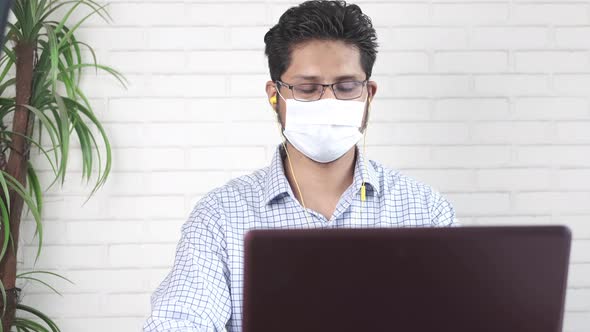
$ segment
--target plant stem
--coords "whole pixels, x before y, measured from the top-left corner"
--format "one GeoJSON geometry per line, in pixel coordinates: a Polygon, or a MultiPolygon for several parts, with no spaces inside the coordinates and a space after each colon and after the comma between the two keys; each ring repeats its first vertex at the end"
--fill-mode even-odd
{"type": "MultiPolygon", "coordinates": [[[[31,95],[34,59],[34,45],[23,42],[18,42],[14,49],[16,57],[16,107],[13,122],[12,132],[27,135],[29,126],[29,110],[22,105],[29,104],[31,95]]],[[[16,263],[21,216],[23,205],[23,198],[11,189],[9,193],[11,202],[9,219],[12,245],[9,245],[5,255],[0,263],[0,277],[6,290],[15,288],[16,274],[16,263]]],[[[28,151],[29,143],[21,136],[12,134],[9,158],[6,167],[6,172],[11,175],[26,187],[27,161],[29,156],[28,151]]],[[[17,300],[15,291],[7,292],[7,300],[6,313],[2,320],[4,331],[9,331],[14,320],[17,300]]]]}

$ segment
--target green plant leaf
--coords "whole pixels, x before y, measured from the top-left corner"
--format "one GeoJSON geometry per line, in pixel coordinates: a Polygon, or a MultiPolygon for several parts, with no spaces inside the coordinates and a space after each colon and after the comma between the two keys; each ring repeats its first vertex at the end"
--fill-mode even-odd
{"type": "Polygon", "coordinates": [[[31,190],[34,194],[35,199],[38,211],[41,216],[43,209],[42,191],[38,177],[34,168],[30,161],[27,161],[27,173],[31,190]]]}
{"type": "MultiPolygon", "coordinates": [[[[2,218],[2,228],[4,236],[3,243],[0,254],[0,261],[4,256],[9,244],[11,233],[10,221],[9,216],[9,207],[5,204],[3,199],[0,199],[0,211],[2,218]]],[[[1,174],[4,171],[0,171],[1,174]]],[[[5,301],[2,303],[6,303],[5,301]]]]}
{"type": "MultiPolygon", "coordinates": [[[[6,303],[7,297],[4,285],[1,279],[0,280],[0,292],[2,296],[2,303],[6,303]]],[[[4,317],[6,309],[4,305],[3,308],[2,313],[0,317],[0,318],[4,317]]],[[[0,324],[0,331],[2,328],[2,324],[0,324]]]]}
{"type": "Polygon", "coordinates": [[[63,294],[62,294],[53,287],[47,283],[42,280],[38,279],[39,278],[29,277],[21,277],[19,278],[24,279],[36,281],[46,286],[52,290],[54,292],[59,295],[63,297],[63,294]]]}
{"type": "Polygon", "coordinates": [[[35,274],[39,273],[52,275],[58,277],[71,283],[72,284],[76,284],[70,280],[69,279],[54,272],[41,270],[35,270],[33,271],[29,271],[22,273],[17,274],[16,277],[19,278],[19,277],[31,274],[35,274]]]}
{"type": "Polygon", "coordinates": [[[17,308],[18,310],[22,310],[30,313],[38,317],[42,320],[49,326],[50,330],[43,330],[45,331],[56,332],[60,332],[60,330],[56,323],[45,314],[41,312],[38,310],[26,305],[22,304],[17,304],[17,308]]]}
{"type": "Polygon", "coordinates": [[[37,226],[35,234],[39,233],[39,242],[38,251],[35,260],[35,264],[36,264],[41,252],[42,244],[42,238],[43,232],[41,220],[39,211],[34,201],[20,182],[11,175],[5,172],[4,175],[8,179],[7,183],[17,194],[21,196],[26,203],[33,215],[37,226]]]}

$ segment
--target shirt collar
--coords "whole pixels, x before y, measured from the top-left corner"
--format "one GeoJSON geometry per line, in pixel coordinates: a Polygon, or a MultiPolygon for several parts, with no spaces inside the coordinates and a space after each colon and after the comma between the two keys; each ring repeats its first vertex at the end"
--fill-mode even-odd
{"type": "MultiPolygon", "coordinates": [[[[266,205],[285,193],[295,197],[286,177],[283,164],[283,161],[286,156],[283,146],[279,144],[272,159],[269,169],[265,177],[265,181],[263,190],[264,198],[263,204],[266,205]]],[[[371,162],[367,160],[365,168],[365,159],[357,145],[355,146],[357,159],[356,158],[353,182],[353,187],[355,192],[359,192],[362,184],[363,178],[365,179],[365,183],[369,185],[368,188],[372,188],[377,195],[380,193],[380,185],[376,170],[371,162]]]]}

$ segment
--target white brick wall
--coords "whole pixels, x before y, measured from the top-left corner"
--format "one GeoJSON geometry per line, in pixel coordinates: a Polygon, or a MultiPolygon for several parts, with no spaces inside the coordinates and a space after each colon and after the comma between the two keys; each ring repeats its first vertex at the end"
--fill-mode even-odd
{"type": "MultiPolygon", "coordinates": [[[[53,187],[47,194],[45,212],[45,248],[37,267],[57,271],[76,282],[76,286],[49,276],[65,297],[58,297],[39,285],[24,284],[25,300],[56,317],[65,331],[138,331],[149,309],[149,297],[171,266],[180,228],[196,200],[213,188],[268,163],[279,137],[272,113],[265,99],[264,84],[269,77],[263,52],[263,35],[294,1],[247,1],[113,0],[109,9],[115,21],[112,26],[95,19],[80,29],[79,38],[95,46],[100,61],[123,71],[131,82],[128,90],[122,90],[111,77],[88,75],[82,83],[112,139],[114,164],[113,174],[105,187],[84,206],[80,206],[91,189],[80,184],[81,168],[79,149],[73,149],[69,177],[61,191],[53,187]]],[[[378,0],[357,2],[374,19],[381,47],[373,77],[379,85],[367,138],[369,157],[430,183],[453,201],[464,224],[534,224],[567,223],[574,231],[565,331],[590,331],[590,54],[590,0],[378,0]]],[[[30,245],[33,227],[29,217],[22,235],[22,267],[30,269],[36,249],[30,245]]],[[[50,173],[49,165],[39,163],[46,184],[50,173]]]]}

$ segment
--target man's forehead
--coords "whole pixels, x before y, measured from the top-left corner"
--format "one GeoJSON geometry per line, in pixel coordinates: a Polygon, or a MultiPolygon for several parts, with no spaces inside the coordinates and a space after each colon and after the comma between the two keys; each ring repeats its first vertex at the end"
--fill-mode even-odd
{"type": "Polygon", "coordinates": [[[331,41],[315,40],[298,45],[291,50],[289,65],[282,78],[293,80],[302,81],[314,81],[312,82],[343,80],[349,79],[356,80],[362,80],[366,77],[360,61],[360,53],[358,49],[352,45],[347,44],[341,41],[331,41]]]}

